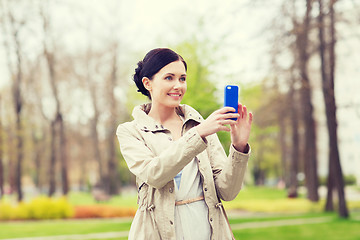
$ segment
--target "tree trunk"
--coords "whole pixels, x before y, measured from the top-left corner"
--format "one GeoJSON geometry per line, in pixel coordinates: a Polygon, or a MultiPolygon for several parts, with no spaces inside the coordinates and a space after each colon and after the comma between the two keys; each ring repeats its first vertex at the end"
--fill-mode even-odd
{"type": "Polygon", "coordinates": [[[97,129],[99,116],[98,103],[97,105],[98,100],[96,92],[96,86],[92,81],[89,67],[89,63],[91,56],[90,52],[91,52],[90,46],[88,50],[87,61],[87,74],[86,78],[89,88],[92,104],[94,111],[94,116],[91,120],[90,123],[91,133],[91,137],[93,145],[94,157],[98,164],[98,168],[99,180],[100,184],[103,186],[105,180],[104,179],[104,170],[103,165],[100,148],[100,144],[98,131],[97,129]]]}
{"type": "Polygon", "coordinates": [[[66,139],[64,123],[63,118],[61,113],[60,112],[58,116],[59,128],[59,151],[61,167],[62,190],[63,195],[67,195],[67,194],[69,190],[68,169],[67,158],[67,154],[66,139]]]}
{"type": "Polygon", "coordinates": [[[12,192],[15,191],[16,187],[15,170],[16,165],[15,164],[16,160],[15,157],[15,135],[14,137],[13,131],[9,130],[8,135],[8,155],[9,159],[7,168],[8,170],[8,181],[10,188],[10,193],[14,193],[12,192]]]}
{"type": "MultiPolygon", "coordinates": [[[[18,198],[17,198],[19,202],[23,200],[22,183],[22,173],[23,151],[23,133],[21,119],[21,115],[23,104],[21,93],[22,75],[22,61],[21,56],[20,43],[18,37],[18,30],[14,30],[13,33],[14,41],[16,45],[17,67],[17,71],[15,81],[13,85],[13,96],[15,109],[16,119],[16,156],[17,160],[16,173],[16,186],[18,198]]],[[[12,17],[12,23],[14,24],[12,17]]]]}
{"type": "Polygon", "coordinates": [[[18,195],[17,199],[19,202],[23,200],[22,183],[21,179],[22,177],[22,172],[23,152],[23,139],[22,134],[23,134],[21,122],[21,117],[22,101],[18,98],[20,98],[20,89],[16,89],[15,92],[16,110],[16,157],[17,161],[16,170],[16,179],[15,177],[17,195],[18,195]]]}
{"type": "Polygon", "coordinates": [[[49,189],[48,196],[53,196],[56,191],[56,178],[55,173],[57,153],[56,148],[56,120],[52,121],[51,122],[50,127],[51,135],[50,152],[51,150],[50,157],[50,163],[48,171],[49,173],[49,189]]]}
{"type": "MultiPolygon", "coordinates": [[[[325,96],[328,93],[324,93],[327,91],[325,86],[328,84],[328,80],[327,71],[326,67],[328,66],[325,55],[326,49],[326,42],[324,36],[324,30],[325,28],[323,18],[323,5],[322,0],[318,0],[319,6],[318,26],[319,34],[319,51],[321,62],[321,74],[323,85],[322,84],[323,89],[323,92],[325,101],[326,101],[325,96]]],[[[326,200],[325,211],[334,211],[333,200],[333,192],[334,184],[333,182],[334,174],[332,157],[329,153],[329,164],[328,162],[329,167],[327,183],[327,196],[326,200]]]]}
{"type": "Polygon", "coordinates": [[[34,131],[32,133],[32,140],[34,144],[34,155],[33,153],[34,159],[33,158],[34,166],[35,166],[33,180],[36,187],[38,189],[40,188],[40,184],[41,166],[41,155],[39,149],[40,143],[40,139],[38,139],[34,131]]]}
{"type": "Polygon", "coordinates": [[[3,158],[3,133],[2,116],[2,110],[1,105],[2,107],[1,96],[0,98],[0,199],[3,197],[4,193],[4,175],[3,158]]]}
{"type": "Polygon", "coordinates": [[[297,193],[298,183],[297,176],[298,172],[299,156],[299,137],[298,128],[299,128],[297,111],[298,107],[299,106],[295,103],[297,102],[295,99],[296,96],[294,87],[295,83],[295,78],[296,77],[292,76],[291,85],[290,83],[289,100],[290,109],[291,121],[291,126],[292,132],[291,130],[292,138],[292,149],[290,167],[290,180],[288,193],[288,197],[295,198],[299,195],[297,193]]]}
{"type": "Polygon", "coordinates": [[[287,153],[286,134],[286,124],[284,116],[283,111],[280,111],[280,113],[278,117],[280,130],[279,135],[279,139],[281,150],[281,164],[282,166],[281,179],[285,185],[286,186],[288,185],[287,164],[287,153]]]}
{"type": "Polygon", "coordinates": [[[108,180],[109,194],[117,194],[119,190],[118,166],[115,153],[115,147],[114,140],[115,142],[116,123],[117,111],[116,106],[116,102],[114,94],[114,90],[116,86],[117,74],[118,74],[117,63],[117,52],[118,46],[117,48],[117,44],[114,48],[114,54],[113,58],[112,71],[107,88],[109,98],[110,106],[110,115],[108,124],[107,129],[108,165],[108,175],[109,179],[108,180]]]}
{"type": "Polygon", "coordinates": [[[305,157],[304,169],[306,180],[305,178],[305,183],[307,188],[309,200],[315,202],[319,200],[318,189],[317,162],[316,136],[315,123],[313,116],[313,106],[311,100],[311,88],[307,68],[309,56],[308,55],[308,40],[310,20],[310,14],[312,7],[312,0],[306,0],[306,12],[303,23],[300,26],[298,35],[296,40],[300,58],[300,74],[302,81],[301,96],[302,100],[303,112],[303,119],[305,127],[305,157]]]}
{"type": "MultiPolygon", "coordinates": [[[[4,45],[7,57],[9,69],[13,81],[12,86],[12,94],[16,119],[15,128],[16,150],[16,159],[15,186],[17,193],[17,198],[19,202],[23,199],[22,186],[21,178],[22,178],[23,147],[23,132],[21,120],[22,111],[23,105],[23,101],[21,93],[21,87],[23,78],[22,74],[22,67],[21,44],[19,38],[19,32],[22,27],[25,23],[25,21],[17,22],[11,10],[7,8],[7,11],[4,11],[2,22],[3,32],[5,37],[4,40],[4,45]],[[6,25],[5,18],[9,21],[10,34],[14,44],[15,52],[16,63],[15,67],[12,66],[11,61],[10,50],[8,42],[6,38],[7,33],[5,25],[6,25]]],[[[1,1],[1,8],[6,9],[5,5],[1,1]]]]}
{"type": "MultiPolygon", "coordinates": [[[[56,148],[58,150],[56,155],[52,155],[51,160],[51,164],[50,168],[54,168],[56,164],[55,163],[55,158],[59,157],[61,168],[62,189],[63,195],[67,195],[69,188],[68,177],[67,158],[67,154],[65,134],[65,129],[61,109],[59,96],[58,91],[58,86],[56,74],[55,69],[55,50],[49,51],[48,43],[46,40],[47,36],[49,39],[49,19],[45,14],[43,10],[41,10],[42,19],[43,19],[44,40],[43,44],[44,52],[44,56],[46,60],[48,66],[50,82],[51,87],[54,98],[56,104],[55,119],[52,123],[52,140],[52,144],[58,143],[52,147],[56,148]]],[[[49,195],[53,195],[54,182],[54,178],[50,182],[50,188],[49,195]]],[[[51,173],[55,169],[50,169],[51,173]]],[[[54,50],[54,44],[52,45],[54,50]]],[[[51,153],[55,154],[55,151],[51,153]]],[[[50,176],[52,178],[55,176],[50,176]]]]}
{"type": "Polygon", "coordinates": [[[329,135],[329,166],[328,189],[326,208],[326,210],[330,210],[332,207],[332,197],[333,185],[335,185],[338,194],[339,206],[339,217],[348,217],[348,211],[346,205],[344,190],[344,185],[339,153],[338,148],[337,128],[336,111],[336,105],[334,88],[335,72],[335,45],[336,41],[334,9],[334,0],[330,1],[329,5],[330,23],[330,41],[328,54],[326,54],[326,42],[324,34],[324,29],[326,28],[323,17],[324,17],[323,4],[322,0],[319,0],[319,15],[318,19],[319,33],[319,38],[320,42],[319,49],[321,61],[321,65],[322,85],[325,104],[328,131],[329,135]],[[329,58],[327,62],[326,55],[329,58]]]}

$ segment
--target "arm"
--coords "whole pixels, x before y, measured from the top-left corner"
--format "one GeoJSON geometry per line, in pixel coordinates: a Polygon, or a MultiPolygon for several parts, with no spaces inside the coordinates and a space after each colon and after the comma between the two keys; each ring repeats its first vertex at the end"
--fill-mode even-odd
{"type": "Polygon", "coordinates": [[[212,134],[214,135],[207,137],[209,143],[208,152],[209,150],[210,159],[213,172],[214,180],[218,196],[225,201],[229,201],[234,199],[237,195],[241,189],[244,179],[250,153],[250,148],[248,153],[243,153],[236,150],[233,145],[230,146],[229,155],[227,156],[216,134],[212,134]]]}
{"type": "Polygon", "coordinates": [[[117,135],[121,152],[131,172],[144,182],[156,188],[160,188],[164,186],[175,177],[177,173],[193,159],[197,155],[206,149],[206,144],[195,129],[191,129],[176,141],[172,142],[170,146],[162,152],[159,156],[155,156],[151,150],[147,146],[141,136],[134,131],[134,126],[130,126],[123,124],[117,128],[117,135]]]}
{"type": "Polygon", "coordinates": [[[242,185],[250,152],[250,148],[248,144],[252,120],[252,112],[248,115],[246,107],[238,103],[238,114],[234,113],[234,108],[225,107],[216,111],[212,114],[202,123],[196,127],[201,137],[208,137],[209,146],[208,149],[216,188],[219,197],[224,200],[230,200],[234,199],[240,190],[242,185]],[[219,140],[215,133],[219,131],[230,131],[231,139],[232,143],[230,147],[229,156],[227,157],[219,140]],[[237,118],[236,122],[228,118],[237,118]],[[226,124],[230,124],[230,128],[227,127],[226,124]]]}

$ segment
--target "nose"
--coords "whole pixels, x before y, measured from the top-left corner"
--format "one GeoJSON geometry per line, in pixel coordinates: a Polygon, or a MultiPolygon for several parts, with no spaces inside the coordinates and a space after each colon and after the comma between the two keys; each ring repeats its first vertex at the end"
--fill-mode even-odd
{"type": "Polygon", "coordinates": [[[179,89],[181,85],[180,86],[180,81],[176,81],[176,82],[173,88],[175,89],[179,89]]]}

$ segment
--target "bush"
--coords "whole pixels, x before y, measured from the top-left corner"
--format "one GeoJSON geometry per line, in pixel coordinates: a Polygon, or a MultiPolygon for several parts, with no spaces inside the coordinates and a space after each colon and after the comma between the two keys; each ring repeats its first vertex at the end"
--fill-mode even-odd
{"type": "MultiPolygon", "coordinates": [[[[357,184],[356,183],[356,179],[357,180],[355,176],[353,175],[344,175],[343,178],[344,181],[344,185],[348,186],[353,185],[357,184]]],[[[319,185],[323,186],[327,186],[328,177],[326,176],[321,176],[323,177],[319,177],[319,185]]]]}
{"type": "Polygon", "coordinates": [[[3,200],[1,201],[0,202],[0,220],[11,220],[12,218],[12,214],[14,210],[13,209],[14,207],[9,203],[3,200]]]}
{"type": "Polygon", "coordinates": [[[356,180],[357,180],[355,176],[353,175],[345,175],[344,178],[344,184],[347,185],[354,185],[356,184],[356,180]]]}
{"type": "Polygon", "coordinates": [[[42,196],[35,198],[29,202],[21,202],[16,205],[12,205],[4,200],[0,202],[0,220],[17,220],[38,219],[36,220],[45,219],[50,219],[69,218],[73,216],[73,208],[64,197],[58,199],[54,199],[47,197],[42,196]]]}
{"type": "Polygon", "coordinates": [[[30,219],[50,219],[69,218],[73,216],[73,207],[67,202],[66,198],[63,197],[58,199],[53,199],[46,197],[41,197],[33,199],[29,204],[28,203],[30,219]]]}
{"type": "Polygon", "coordinates": [[[225,208],[231,210],[229,209],[236,210],[242,210],[252,212],[275,213],[293,213],[316,212],[321,212],[324,208],[324,201],[320,201],[316,203],[313,203],[306,199],[296,198],[291,199],[287,198],[282,199],[263,199],[241,200],[229,202],[223,202],[225,208]]]}
{"type": "Polygon", "coordinates": [[[105,205],[87,205],[83,206],[77,206],[75,207],[75,211],[74,218],[103,218],[122,217],[132,217],[136,214],[136,209],[132,208],[124,207],[120,207],[105,205]]]}

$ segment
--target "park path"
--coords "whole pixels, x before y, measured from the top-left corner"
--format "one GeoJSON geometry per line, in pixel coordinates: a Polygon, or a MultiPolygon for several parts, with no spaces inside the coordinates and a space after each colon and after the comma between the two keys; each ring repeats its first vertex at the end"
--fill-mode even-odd
{"type": "MultiPolygon", "coordinates": [[[[312,224],[323,223],[331,221],[334,217],[319,217],[315,218],[309,218],[293,219],[277,220],[256,222],[242,223],[235,224],[231,224],[232,229],[235,230],[247,229],[256,228],[261,228],[282,226],[286,226],[308,224],[312,224]]],[[[59,236],[39,237],[21,238],[1,239],[4,240],[88,240],[103,239],[120,238],[127,237],[129,232],[127,231],[123,231],[119,232],[114,232],[96,233],[76,235],[63,235],[59,236]]]]}

